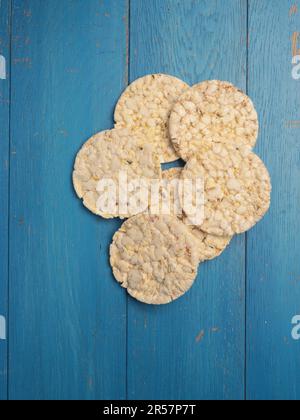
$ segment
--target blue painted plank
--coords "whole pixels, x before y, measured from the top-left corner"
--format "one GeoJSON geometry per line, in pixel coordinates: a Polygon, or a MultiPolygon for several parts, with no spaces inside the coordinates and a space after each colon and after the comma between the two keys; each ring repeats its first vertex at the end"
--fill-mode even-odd
{"type": "Polygon", "coordinates": [[[122,399],[126,397],[126,298],[124,292],[113,279],[108,263],[108,245],[120,222],[102,220],[89,213],[75,196],[71,183],[71,174],[75,155],[85,140],[96,131],[111,128],[113,107],[126,82],[126,36],[128,16],[128,5],[126,0],[74,0],[13,0],[13,8],[11,157],[10,292],[10,364],[9,395],[10,399],[122,399]]]}
{"type": "Polygon", "coordinates": [[[299,260],[300,238],[300,191],[299,187],[300,171],[300,153],[299,144],[300,122],[300,80],[292,79],[292,37],[294,32],[300,32],[300,1],[276,0],[271,1],[251,0],[249,4],[249,91],[257,106],[261,121],[261,136],[256,151],[262,156],[270,171],[273,185],[272,205],[268,216],[249,234],[247,258],[248,262],[247,279],[247,398],[252,399],[300,399],[300,341],[294,341],[291,336],[292,326],[291,321],[294,315],[300,315],[300,265],[299,260]]]}
{"type": "MultiPolygon", "coordinates": [[[[134,399],[244,399],[245,327],[245,239],[243,235],[235,238],[227,251],[217,260],[201,265],[196,284],[187,295],[174,303],[161,307],[146,306],[129,298],[128,317],[128,397],[134,399]]],[[[247,1],[219,1],[131,0],[130,49],[130,80],[154,72],[165,72],[178,76],[191,83],[214,78],[228,80],[246,89],[247,27],[247,1]]]]}
{"type": "Polygon", "coordinates": [[[10,76],[9,72],[10,58],[10,0],[5,0],[0,2],[0,125],[1,129],[0,140],[0,212],[1,216],[0,221],[0,312],[0,400],[5,400],[7,397],[7,346],[6,323],[8,312],[8,204],[9,192],[8,188],[9,168],[9,108],[10,86],[10,76]]]}

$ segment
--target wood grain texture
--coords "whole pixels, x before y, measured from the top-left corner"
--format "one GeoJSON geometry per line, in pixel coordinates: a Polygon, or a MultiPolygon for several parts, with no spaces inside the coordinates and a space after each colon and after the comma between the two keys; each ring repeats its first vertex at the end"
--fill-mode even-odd
{"type": "Polygon", "coordinates": [[[124,292],[113,279],[108,262],[108,245],[119,223],[101,220],[88,212],[76,197],[71,184],[72,167],[77,150],[89,136],[112,125],[112,109],[126,81],[126,59],[127,1],[70,0],[13,0],[12,86],[12,134],[10,232],[10,355],[9,398],[14,399],[120,399],[126,398],[126,300],[124,292]]]}
{"type": "Polygon", "coordinates": [[[299,142],[300,126],[300,81],[292,80],[292,56],[291,51],[292,33],[300,29],[299,1],[278,0],[272,1],[251,0],[249,6],[249,92],[257,106],[261,124],[261,136],[256,151],[262,156],[270,171],[273,185],[272,205],[268,216],[250,232],[248,238],[247,269],[247,398],[252,399],[300,399],[300,341],[292,341],[291,334],[292,327],[291,322],[293,316],[300,313],[300,264],[299,260],[300,238],[300,224],[299,220],[300,200],[299,180],[300,176],[300,146],[299,142]]]}
{"type": "MultiPolygon", "coordinates": [[[[128,399],[244,399],[244,379],[245,263],[245,241],[243,235],[235,238],[229,248],[218,260],[201,265],[197,282],[186,296],[169,305],[160,307],[146,306],[129,298],[128,317],[128,399]]],[[[191,83],[214,78],[228,80],[246,89],[246,59],[247,3],[243,1],[222,1],[131,0],[130,39],[130,81],[148,73],[163,72],[175,75],[191,83]]]]}
{"type": "MultiPolygon", "coordinates": [[[[0,2],[0,54],[3,58],[1,62],[5,61],[6,69],[6,79],[0,79],[0,173],[0,242],[0,315],[7,319],[8,311],[8,216],[8,207],[9,191],[8,187],[9,181],[9,110],[10,88],[10,76],[9,72],[10,58],[10,0],[5,0],[0,2]]],[[[0,340],[0,400],[5,400],[7,397],[7,340],[0,340]]]]}
{"type": "Polygon", "coordinates": [[[291,335],[293,315],[300,314],[300,238],[300,192],[299,188],[300,168],[299,132],[300,128],[300,81],[292,78],[292,51],[299,50],[300,0],[54,0],[0,0],[0,54],[6,57],[8,78],[0,81],[0,315],[7,315],[9,302],[9,363],[7,367],[7,341],[0,340],[0,399],[244,399],[300,399],[300,375],[299,341],[293,341],[291,335]],[[270,169],[273,185],[272,207],[266,218],[247,234],[247,245],[244,236],[237,236],[222,256],[215,260],[201,265],[196,283],[186,296],[167,306],[158,307],[143,305],[128,297],[113,278],[108,260],[108,245],[120,222],[103,220],[90,214],[75,196],[71,181],[72,166],[76,153],[85,140],[95,132],[112,126],[112,113],[116,101],[127,83],[128,70],[131,81],[147,73],[164,72],[180,77],[190,83],[213,78],[228,80],[249,91],[258,110],[261,126],[260,137],[256,150],[270,169]],[[12,2],[12,51],[10,51],[10,6],[12,2]],[[247,27],[249,35],[247,51],[247,27]]]}

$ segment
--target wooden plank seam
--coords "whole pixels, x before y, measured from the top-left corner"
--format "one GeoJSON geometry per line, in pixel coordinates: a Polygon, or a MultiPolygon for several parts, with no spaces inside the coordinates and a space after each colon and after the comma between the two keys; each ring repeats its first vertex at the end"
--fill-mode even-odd
{"type": "MultiPolygon", "coordinates": [[[[248,235],[246,231],[245,236],[245,280],[244,278],[245,284],[244,288],[245,292],[245,308],[244,331],[244,400],[247,401],[247,323],[248,319],[247,312],[247,289],[248,283],[247,279],[248,267],[248,235]]],[[[246,92],[249,96],[249,42],[250,38],[249,23],[249,0],[247,0],[246,11],[246,92]]]]}
{"type": "Polygon", "coordinates": [[[9,151],[10,135],[10,58],[11,36],[11,0],[0,1],[0,78],[1,82],[0,99],[1,110],[0,115],[0,124],[2,131],[2,136],[0,148],[1,166],[0,168],[1,172],[0,185],[1,197],[0,212],[2,217],[0,225],[1,237],[1,263],[0,276],[1,280],[0,287],[0,340],[1,344],[0,351],[0,400],[4,400],[8,399],[8,331],[7,327],[8,311],[8,298],[9,282],[8,275],[9,253],[9,172],[10,163],[9,160],[10,155],[9,151]]]}
{"type": "MultiPolygon", "coordinates": [[[[130,81],[130,18],[131,4],[131,0],[127,0],[127,20],[126,25],[127,23],[126,30],[126,65],[125,72],[124,89],[129,85],[130,81]]],[[[126,345],[126,363],[125,372],[126,376],[125,381],[125,391],[126,401],[129,397],[129,389],[128,372],[129,342],[128,338],[129,328],[129,295],[126,298],[126,331],[125,335],[126,345]]]]}

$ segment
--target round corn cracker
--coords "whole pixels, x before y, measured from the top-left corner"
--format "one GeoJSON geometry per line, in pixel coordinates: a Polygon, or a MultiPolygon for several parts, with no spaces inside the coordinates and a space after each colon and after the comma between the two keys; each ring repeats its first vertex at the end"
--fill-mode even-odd
{"type": "Polygon", "coordinates": [[[172,76],[161,74],[155,74],[142,77],[131,83],[121,96],[116,106],[114,118],[115,118],[115,127],[120,128],[127,127],[134,131],[140,130],[147,133],[155,147],[160,157],[162,163],[174,161],[178,158],[169,137],[168,123],[170,112],[175,102],[178,98],[189,86],[178,78],[172,76]]]}
{"type": "MultiPolygon", "coordinates": [[[[114,130],[104,131],[96,134],[83,145],[76,158],[73,176],[73,182],[76,193],[83,200],[83,204],[92,212],[97,215],[107,218],[119,217],[123,218],[132,216],[145,211],[145,208],[141,209],[134,205],[134,198],[138,193],[140,189],[138,184],[134,185],[134,181],[143,182],[161,178],[161,168],[159,158],[152,145],[146,142],[144,136],[139,133],[133,133],[126,129],[112,129],[114,130]],[[103,200],[107,197],[107,203],[111,205],[99,206],[100,193],[103,200]],[[131,190],[125,196],[125,191],[132,181],[133,183],[131,190]],[[121,205],[119,201],[121,194],[124,201],[121,205]],[[99,185],[100,181],[104,183],[99,190],[99,185]],[[104,188],[107,182],[107,187],[104,188]]],[[[148,206],[148,196],[147,194],[146,209],[148,206]]],[[[105,199],[102,203],[106,204],[105,199]]]]}
{"type": "Polygon", "coordinates": [[[180,97],[174,106],[170,115],[169,128],[171,139],[175,149],[182,159],[186,161],[198,151],[200,144],[204,141],[231,143],[238,145],[247,145],[254,147],[257,140],[259,126],[257,113],[251,99],[239,89],[230,83],[221,81],[212,80],[197,84],[184,92],[180,97]]]}
{"type": "Polygon", "coordinates": [[[176,218],[171,216],[152,216],[141,214],[127,220],[114,236],[110,249],[110,261],[116,280],[125,288],[131,296],[140,301],[149,304],[166,304],[178,298],[188,291],[193,284],[196,277],[199,260],[198,251],[193,237],[188,228],[176,218]]]}
{"type": "Polygon", "coordinates": [[[245,232],[255,225],[266,213],[270,205],[271,183],[268,171],[259,157],[253,153],[248,146],[236,146],[229,144],[208,142],[198,146],[198,154],[187,163],[182,176],[187,179],[195,179],[201,177],[204,181],[204,222],[198,228],[208,233],[219,236],[228,236],[245,232]]]}
{"type": "Polygon", "coordinates": [[[162,179],[171,183],[169,190],[170,192],[166,199],[171,201],[170,209],[174,212],[172,214],[179,218],[183,223],[187,225],[194,236],[195,241],[197,241],[200,262],[213,259],[221,255],[222,253],[227,247],[231,241],[232,236],[217,236],[206,233],[198,228],[197,226],[192,225],[187,217],[183,212],[180,203],[182,203],[182,191],[178,190],[179,183],[182,179],[183,168],[178,167],[169,169],[162,172],[162,179]]]}

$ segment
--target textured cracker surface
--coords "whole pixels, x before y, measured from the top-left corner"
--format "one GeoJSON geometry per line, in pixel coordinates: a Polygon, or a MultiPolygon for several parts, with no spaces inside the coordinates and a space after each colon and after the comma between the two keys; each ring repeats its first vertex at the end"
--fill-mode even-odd
{"type": "Polygon", "coordinates": [[[160,189],[160,208],[163,215],[165,210],[170,210],[169,214],[178,217],[182,219],[182,212],[183,214],[179,189],[179,184],[181,180],[182,168],[170,168],[170,169],[162,171],[162,180],[164,184],[164,188],[160,189]]]}
{"type": "Polygon", "coordinates": [[[199,177],[204,178],[204,222],[199,228],[204,231],[219,236],[232,235],[245,232],[255,225],[265,214],[270,207],[271,184],[269,174],[265,166],[259,157],[253,153],[249,147],[245,146],[236,147],[230,144],[205,143],[200,146],[198,154],[187,163],[183,173],[184,177],[192,179],[199,177]]]}
{"type": "Polygon", "coordinates": [[[230,243],[233,236],[218,236],[206,233],[200,229],[196,226],[190,225],[188,219],[184,214],[183,222],[188,225],[191,231],[195,238],[198,242],[198,247],[200,262],[203,262],[207,260],[211,260],[221,255],[230,243]]]}
{"type": "MultiPolygon", "coordinates": [[[[199,255],[200,261],[210,260],[215,258],[219,256],[226,248],[229,244],[233,236],[217,236],[206,233],[197,227],[190,224],[189,220],[184,213],[178,215],[178,211],[175,211],[174,215],[178,217],[183,223],[187,225],[194,237],[197,244],[199,255]]],[[[180,180],[183,172],[183,168],[172,168],[162,172],[162,179],[171,182],[175,180],[180,180]]],[[[177,202],[181,203],[182,199],[178,190],[176,192],[176,183],[171,183],[174,188],[171,188],[171,201],[175,199],[177,202]]],[[[175,208],[177,210],[177,207],[171,206],[171,210],[175,208]]]]}
{"type": "Polygon", "coordinates": [[[160,156],[161,162],[170,162],[179,159],[170,140],[168,126],[170,112],[175,102],[178,98],[189,86],[179,79],[172,76],[161,74],[153,74],[138,79],[128,86],[128,87],[121,96],[116,106],[114,118],[117,128],[127,127],[135,131],[141,130],[142,132],[146,133],[147,137],[151,136],[151,141],[160,156]]]}
{"type": "MultiPolygon", "coordinates": [[[[134,214],[122,213],[117,210],[117,214],[111,214],[100,211],[97,207],[97,201],[99,197],[97,190],[97,185],[101,179],[112,179],[117,187],[119,186],[119,173],[123,172],[127,174],[128,181],[142,178],[151,179],[161,178],[161,168],[158,156],[152,145],[144,142],[144,136],[137,133],[133,133],[126,129],[112,129],[114,130],[104,131],[97,134],[87,141],[77,155],[73,175],[73,182],[76,193],[83,200],[83,204],[92,212],[105,218],[120,217],[128,217],[134,214]]],[[[133,189],[129,198],[137,192],[133,189]]]]}
{"type": "Polygon", "coordinates": [[[199,260],[198,250],[193,236],[185,225],[175,217],[169,216],[160,216],[138,215],[127,220],[114,236],[110,251],[110,261],[115,277],[128,292],[131,296],[142,302],[150,304],[166,304],[182,296],[192,285],[196,277],[199,260]]]}
{"type": "Polygon", "coordinates": [[[227,143],[231,142],[238,145],[248,145],[253,147],[257,141],[259,125],[257,113],[250,98],[240,90],[230,83],[212,80],[200,83],[185,91],[180,97],[174,106],[170,116],[169,127],[171,140],[177,153],[186,161],[196,153],[202,141],[221,142],[227,143]]]}

